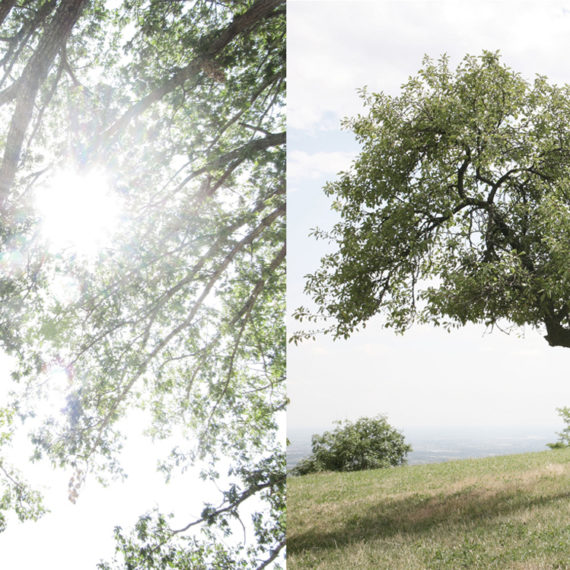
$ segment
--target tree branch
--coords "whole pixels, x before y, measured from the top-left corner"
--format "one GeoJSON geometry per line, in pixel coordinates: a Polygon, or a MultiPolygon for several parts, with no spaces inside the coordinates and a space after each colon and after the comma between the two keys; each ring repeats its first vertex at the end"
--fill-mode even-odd
{"type": "Polygon", "coordinates": [[[256,570],[262,570],[267,567],[270,563],[274,561],[277,557],[286,544],[286,543],[285,539],[278,544],[276,548],[271,551],[271,556],[260,565],[258,566],[256,570]]]}
{"type": "Polygon", "coordinates": [[[192,323],[199,309],[220,277],[237,254],[244,247],[254,241],[262,232],[267,227],[276,219],[285,214],[286,206],[282,204],[263,219],[257,227],[235,245],[218,266],[198,298],[194,303],[186,319],[167,334],[144,359],[131,379],[123,388],[110,407],[102,421],[95,442],[90,449],[89,454],[98,446],[101,441],[103,432],[110,422],[115,412],[137,381],[145,372],[149,364],[171,341],[175,337],[192,323]]]}
{"type": "Polygon", "coordinates": [[[130,108],[127,112],[102,134],[102,145],[107,145],[124,130],[130,121],[141,114],[152,105],[199,73],[205,64],[216,56],[238,35],[249,31],[271,14],[280,4],[284,4],[285,0],[257,0],[248,11],[234,18],[231,24],[217,34],[217,38],[186,66],[175,73],[175,75],[153,90],[130,108]]]}
{"type": "Polygon", "coordinates": [[[55,14],[52,23],[42,36],[34,53],[27,64],[21,76],[16,105],[9,128],[2,163],[0,167],[0,212],[5,209],[7,200],[14,181],[22,147],[27,129],[32,118],[34,104],[40,87],[44,81],[57,53],[66,42],[87,0],[64,0],[60,5],[55,14]]]}

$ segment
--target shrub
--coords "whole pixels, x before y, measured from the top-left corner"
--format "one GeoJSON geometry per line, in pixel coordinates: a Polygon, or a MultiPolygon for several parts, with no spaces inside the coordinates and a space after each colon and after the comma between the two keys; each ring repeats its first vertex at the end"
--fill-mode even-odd
{"type": "Polygon", "coordinates": [[[302,461],[292,470],[292,474],[299,475],[321,471],[353,471],[382,468],[404,464],[406,460],[407,453],[411,451],[411,446],[405,443],[403,434],[390,426],[385,416],[379,416],[372,418],[361,418],[354,422],[334,422],[338,425],[333,431],[325,432],[321,435],[312,435],[312,455],[302,461]]]}
{"type": "Polygon", "coordinates": [[[547,445],[552,449],[566,448],[570,446],[570,407],[564,407],[560,408],[557,408],[557,411],[562,418],[566,425],[566,427],[560,432],[558,432],[559,440],[554,443],[548,443],[547,445]]]}

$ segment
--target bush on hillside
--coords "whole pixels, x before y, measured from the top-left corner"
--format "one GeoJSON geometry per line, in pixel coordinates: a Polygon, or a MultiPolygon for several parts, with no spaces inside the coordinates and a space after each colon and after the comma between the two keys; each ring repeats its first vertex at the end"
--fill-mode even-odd
{"type": "Polygon", "coordinates": [[[321,471],[353,471],[382,468],[401,465],[406,463],[406,454],[411,451],[411,446],[405,443],[403,434],[388,424],[386,417],[382,416],[371,418],[363,417],[354,422],[334,422],[338,425],[333,431],[325,432],[321,435],[312,435],[312,455],[302,461],[292,470],[292,474],[299,475],[321,471]]]}
{"type": "Polygon", "coordinates": [[[557,411],[562,418],[566,425],[566,427],[560,432],[558,432],[559,440],[554,443],[548,443],[547,445],[552,449],[566,448],[570,446],[570,407],[564,407],[560,408],[557,408],[557,411]]]}

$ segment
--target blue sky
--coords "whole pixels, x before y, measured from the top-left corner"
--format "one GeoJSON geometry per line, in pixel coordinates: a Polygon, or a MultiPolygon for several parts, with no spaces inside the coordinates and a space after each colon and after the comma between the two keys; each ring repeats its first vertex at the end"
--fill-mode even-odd
{"type": "MultiPolygon", "coordinates": [[[[457,1],[290,1],[288,5],[288,310],[308,302],[303,295],[303,275],[315,269],[327,245],[306,236],[312,227],[328,228],[335,220],[321,186],[339,171],[348,168],[358,148],[351,134],[340,130],[340,120],[362,110],[356,89],[367,84],[369,90],[398,94],[399,86],[419,69],[424,53],[436,58],[447,52],[454,67],[466,53],[477,54],[484,50],[500,50],[506,63],[531,80],[537,72],[558,83],[570,82],[570,70],[564,54],[570,53],[570,18],[563,2],[457,1]]],[[[379,317],[348,341],[332,342],[328,337],[290,347],[288,359],[288,386],[291,403],[288,413],[289,429],[328,427],[333,420],[385,413],[395,426],[467,426],[487,428],[497,426],[545,426],[562,427],[554,408],[570,404],[570,350],[549,347],[539,331],[527,328],[508,335],[472,325],[450,333],[427,326],[416,327],[401,337],[383,328],[379,317]]],[[[299,326],[289,319],[290,333],[299,326]]]]}

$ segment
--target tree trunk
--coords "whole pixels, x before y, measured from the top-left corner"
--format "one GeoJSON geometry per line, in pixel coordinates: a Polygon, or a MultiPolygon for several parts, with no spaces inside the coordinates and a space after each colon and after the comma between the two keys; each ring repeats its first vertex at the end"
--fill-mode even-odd
{"type": "Polygon", "coordinates": [[[0,212],[4,214],[8,197],[14,181],[26,133],[32,117],[37,94],[51,67],[59,50],[64,46],[71,32],[81,13],[83,7],[89,0],[64,0],[57,9],[52,21],[46,29],[39,42],[37,48],[25,67],[19,80],[19,86],[15,109],[9,127],[4,154],[0,168],[0,212]]]}
{"type": "Polygon", "coordinates": [[[544,320],[548,334],[544,338],[546,339],[550,346],[558,346],[570,348],[570,329],[564,328],[560,323],[560,322],[553,318],[548,318],[544,320]]]}

